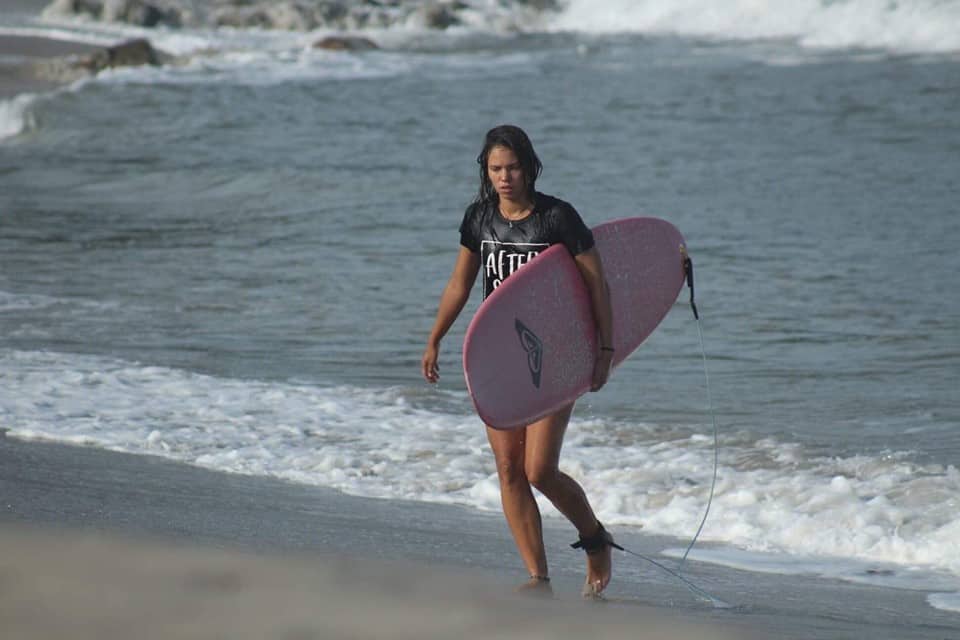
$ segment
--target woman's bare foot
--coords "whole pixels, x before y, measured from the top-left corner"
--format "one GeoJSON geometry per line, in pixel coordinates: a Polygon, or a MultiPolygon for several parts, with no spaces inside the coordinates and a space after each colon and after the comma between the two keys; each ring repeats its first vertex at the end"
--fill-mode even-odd
{"type": "Polygon", "coordinates": [[[603,591],[609,583],[612,575],[612,556],[611,547],[623,549],[614,542],[613,538],[604,528],[599,522],[595,533],[587,537],[581,537],[579,541],[572,546],[576,548],[582,548],[587,554],[587,572],[586,581],[582,593],[584,597],[600,598],[603,591]]]}
{"type": "Polygon", "coordinates": [[[603,591],[609,583],[612,575],[612,554],[610,546],[604,545],[602,549],[587,554],[587,572],[586,581],[582,593],[584,597],[593,598],[600,598],[603,591]]]}
{"type": "Polygon", "coordinates": [[[531,576],[528,581],[518,586],[514,590],[515,592],[523,595],[542,598],[552,598],[554,594],[551,586],[549,577],[541,576],[531,576]]]}

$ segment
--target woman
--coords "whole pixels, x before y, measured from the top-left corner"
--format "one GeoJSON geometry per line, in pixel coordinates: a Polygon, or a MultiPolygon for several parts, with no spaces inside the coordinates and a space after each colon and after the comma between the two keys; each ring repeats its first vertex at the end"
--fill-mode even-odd
{"type": "MultiPolygon", "coordinates": [[[[552,244],[563,243],[571,253],[590,292],[600,344],[592,376],[591,390],[599,390],[608,378],[612,357],[612,314],[601,262],[591,233],[572,205],[534,190],[542,166],[527,135],[519,127],[504,125],[488,131],[480,156],[480,187],[478,197],[467,209],[460,228],[461,244],[452,275],[444,290],[422,360],[423,376],[433,384],[439,379],[438,356],[440,342],[463,309],[479,270],[482,266],[484,298],[522,264],[552,244]]],[[[495,456],[504,513],[531,580],[520,587],[550,592],[548,568],[542,536],[541,516],[531,488],[536,487],[579,531],[580,540],[572,546],[587,551],[587,572],[584,596],[598,596],[611,578],[611,546],[614,540],[597,519],[580,484],[557,468],[563,437],[573,409],[573,403],[525,427],[509,430],[486,429],[495,456]]]]}

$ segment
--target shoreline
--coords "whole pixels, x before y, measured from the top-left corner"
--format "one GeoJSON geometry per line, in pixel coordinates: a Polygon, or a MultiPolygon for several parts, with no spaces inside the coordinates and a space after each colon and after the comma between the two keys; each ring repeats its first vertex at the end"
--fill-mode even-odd
{"type": "Polygon", "coordinates": [[[0,571],[15,578],[16,589],[4,589],[0,599],[0,613],[6,633],[18,639],[61,637],[103,640],[129,638],[133,629],[137,638],[150,639],[229,637],[234,639],[276,637],[332,640],[362,638],[451,638],[581,638],[598,631],[609,639],[719,640],[743,636],[719,633],[705,626],[683,623],[644,609],[644,630],[637,632],[633,611],[604,611],[602,607],[510,597],[495,582],[452,571],[410,563],[382,563],[359,559],[261,555],[101,536],[53,534],[20,529],[0,531],[0,544],[17,552],[0,561],[0,571]],[[91,589],[90,575],[96,575],[95,588],[91,589]]]}
{"type": "Polygon", "coordinates": [[[743,638],[748,629],[727,622],[720,631],[711,619],[685,620],[675,612],[634,601],[612,609],[579,599],[575,577],[556,575],[556,600],[517,597],[511,590],[524,580],[500,515],[475,513],[463,508],[350,497],[329,489],[301,486],[277,480],[213,472],[151,456],[140,456],[67,445],[14,440],[0,437],[0,490],[6,498],[0,511],[0,543],[7,551],[0,563],[0,617],[13,638],[44,638],[63,634],[79,640],[125,638],[134,626],[140,638],[192,638],[197,637],[408,638],[577,638],[599,631],[603,637],[687,640],[743,638]]]}
{"type": "Polygon", "coordinates": [[[34,36],[0,35],[0,100],[8,100],[22,94],[48,92],[56,89],[67,83],[42,77],[37,71],[35,64],[54,60],[91,54],[102,48],[80,42],[34,36]]]}
{"type": "MultiPolygon", "coordinates": [[[[116,616],[135,624],[146,624],[161,637],[171,629],[164,613],[182,605],[176,587],[196,575],[240,576],[227,595],[241,600],[254,592],[253,601],[204,620],[219,632],[232,631],[238,620],[313,620],[346,611],[350,626],[328,637],[376,637],[369,624],[384,624],[384,618],[368,619],[369,606],[383,607],[383,588],[391,600],[409,592],[422,598],[408,605],[426,627],[418,627],[417,637],[446,637],[431,617],[439,610],[483,617],[481,628],[510,637],[492,613],[519,607],[517,629],[545,624],[552,637],[574,637],[575,623],[586,621],[609,637],[636,637],[638,622],[655,637],[683,638],[685,630],[659,637],[660,622],[692,626],[693,637],[772,637],[805,639],[848,637],[939,639],[960,634],[960,616],[933,609],[925,603],[926,593],[837,582],[814,577],[755,574],[692,561],[684,576],[731,605],[728,609],[713,608],[665,573],[620,552],[615,557],[615,574],[603,607],[579,598],[583,556],[567,548],[573,534],[565,522],[545,521],[544,528],[556,600],[540,603],[512,595],[512,588],[526,578],[501,515],[454,506],[348,496],[331,489],[295,484],[271,478],[219,473],[156,457],[3,437],[0,441],[0,491],[5,497],[0,515],[0,541],[9,551],[0,575],[41,576],[0,592],[0,610],[18,608],[32,590],[45,589],[39,579],[75,584],[97,574],[99,591],[123,593],[154,603],[152,616],[140,603],[120,613],[101,603],[79,604],[83,589],[62,592],[53,606],[76,612],[76,625],[102,624],[116,616]],[[271,609],[258,601],[268,587],[290,595],[284,601],[301,603],[283,619],[271,618],[271,609]],[[180,572],[165,582],[151,578],[148,566],[180,566],[180,572]],[[343,585],[343,561],[360,568],[358,579],[343,585]],[[310,597],[303,603],[304,576],[311,576],[310,597]],[[496,602],[477,614],[477,603],[490,598],[496,602]],[[437,601],[444,594],[461,594],[439,607],[437,601]],[[354,610],[334,596],[348,592],[354,610]]],[[[629,549],[654,558],[677,541],[624,530],[616,538],[629,549]]],[[[47,637],[43,619],[27,617],[19,637],[47,637]]],[[[225,594],[198,595],[200,602],[220,607],[225,594]]]]}
{"type": "Polygon", "coordinates": [[[175,57],[155,49],[149,40],[144,38],[127,39],[110,45],[102,46],[73,41],[34,36],[0,35],[0,99],[5,99],[26,93],[51,90],[78,80],[95,77],[101,71],[123,67],[156,66],[175,61],[175,57]]]}

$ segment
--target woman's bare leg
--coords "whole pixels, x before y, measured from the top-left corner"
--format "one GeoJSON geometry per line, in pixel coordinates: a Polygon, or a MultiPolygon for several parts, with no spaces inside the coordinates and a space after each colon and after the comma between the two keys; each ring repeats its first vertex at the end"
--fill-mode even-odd
{"type": "Polygon", "coordinates": [[[525,472],[525,459],[526,428],[510,430],[498,430],[487,427],[487,435],[495,456],[501,492],[501,499],[504,513],[522,560],[530,576],[548,577],[548,569],[542,536],[541,515],[525,472]]]}
{"type": "MultiPolygon", "coordinates": [[[[559,470],[559,460],[563,439],[573,408],[571,404],[527,427],[524,462],[526,476],[530,483],[546,496],[562,514],[566,516],[577,529],[581,537],[589,537],[598,533],[600,525],[581,486],[571,477],[559,470]]],[[[592,593],[599,594],[609,583],[612,572],[610,547],[605,547],[601,552],[587,555],[587,583],[592,593]]]]}

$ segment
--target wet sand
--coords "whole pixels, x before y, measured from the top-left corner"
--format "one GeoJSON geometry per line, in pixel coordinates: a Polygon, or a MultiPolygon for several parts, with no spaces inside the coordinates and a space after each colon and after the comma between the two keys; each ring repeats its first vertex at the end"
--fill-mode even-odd
{"type": "Polygon", "coordinates": [[[60,445],[0,440],[0,491],[4,497],[0,522],[0,614],[5,638],[141,639],[206,638],[465,638],[736,638],[751,637],[741,625],[728,622],[718,629],[713,620],[687,621],[676,612],[642,605],[611,606],[579,600],[575,585],[559,579],[557,596],[553,601],[516,596],[511,588],[519,579],[514,554],[499,518],[458,508],[346,497],[340,493],[269,480],[214,473],[158,459],[60,445]]]}
{"type": "Polygon", "coordinates": [[[259,555],[158,543],[149,544],[89,535],[42,535],[17,529],[0,532],[0,544],[9,552],[0,564],[0,614],[7,638],[139,639],[226,638],[354,639],[359,638],[429,639],[472,638],[530,639],[602,637],[619,639],[734,638],[706,627],[657,616],[655,610],[607,611],[581,603],[508,598],[493,580],[420,565],[376,562],[332,557],[259,555]]]}
{"type": "MultiPolygon", "coordinates": [[[[512,591],[525,577],[501,515],[452,506],[354,497],[324,488],[297,485],[269,478],[218,473],[159,458],[0,437],[0,543],[5,552],[0,563],[0,617],[11,638],[128,638],[135,627],[137,638],[275,637],[288,638],[451,638],[578,638],[588,636],[614,638],[945,638],[960,638],[960,617],[928,607],[923,593],[828,581],[812,576],[761,575],[691,562],[685,575],[732,606],[714,609],[664,573],[619,552],[615,557],[615,576],[605,603],[584,602],[579,596],[584,557],[568,548],[572,532],[566,523],[548,519],[544,528],[556,598],[545,601],[516,596],[512,591]]],[[[679,542],[623,530],[617,539],[630,549],[665,561],[659,552],[679,542]]]]}

